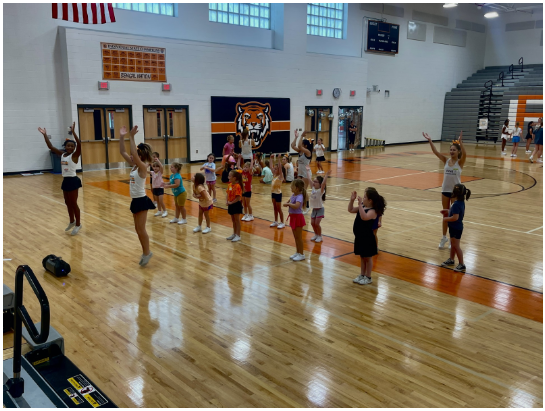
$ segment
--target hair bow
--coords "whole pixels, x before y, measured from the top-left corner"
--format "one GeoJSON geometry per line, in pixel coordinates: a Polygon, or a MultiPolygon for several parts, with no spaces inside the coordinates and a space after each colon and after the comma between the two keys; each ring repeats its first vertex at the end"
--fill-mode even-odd
{"type": "Polygon", "coordinates": [[[460,142],[457,140],[453,140],[452,144],[458,144],[459,146],[460,142]]]}
{"type": "Polygon", "coordinates": [[[233,170],[239,173],[240,173],[244,172],[240,169],[235,169],[237,170],[233,170]]]}

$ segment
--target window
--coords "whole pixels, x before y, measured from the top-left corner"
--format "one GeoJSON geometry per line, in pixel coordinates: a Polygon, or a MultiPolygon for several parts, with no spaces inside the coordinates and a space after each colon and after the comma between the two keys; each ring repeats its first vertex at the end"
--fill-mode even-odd
{"type": "Polygon", "coordinates": [[[209,3],[209,21],[214,22],[232,24],[266,29],[270,29],[270,15],[271,17],[270,3],[209,3]]]}
{"type": "Polygon", "coordinates": [[[307,34],[342,39],[343,37],[344,9],[344,3],[307,3],[307,34]]]}
{"type": "Polygon", "coordinates": [[[130,10],[143,12],[170,16],[174,16],[174,3],[113,3],[114,8],[130,10]]]}

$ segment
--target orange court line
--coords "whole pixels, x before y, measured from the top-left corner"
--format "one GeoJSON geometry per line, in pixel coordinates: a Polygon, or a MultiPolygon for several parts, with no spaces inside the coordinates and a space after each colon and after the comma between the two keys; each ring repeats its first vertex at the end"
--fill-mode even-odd
{"type": "MultiPolygon", "coordinates": [[[[541,293],[480,277],[458,273],[451,270],[382,251],[374,259],[374,266],[373,271],[437,291],[536,321],[543,322],[543,297],[541,293]]],[[[304,250],[326,257],[335,258],[346,263],[359,267],[361,259],[353,254],[353,243],[330,237],[324,236],[326,242],[316,243],[310,241],[313,232],[303,230],[304,250]]],[[[290,227],[280,230],[269,227],[270,222],[256,217],[252,223],[242,223],[242,231],[294,247],[295,243],[290,227]]],[[[121,181],[113,180],[86,184],[128,197],[130,190],[129,185],[121,181]]],[[[209,214],[212,222],[228,227],[232,226],[231,218],[226,209],[214,207],[209,214]]],[[[198,203],[187,200],[186,205],[187,212],[194,217],[198,217],[198,203]]],[[[174,210],[174,197],[170,195],[164,195],[164,201],[167,208],[174,210]]],[[[129,205],[127,201],[127,214],[129,211],[129,205]]],[[[147,190],[149,196],[152,190],[147,190]]]]}

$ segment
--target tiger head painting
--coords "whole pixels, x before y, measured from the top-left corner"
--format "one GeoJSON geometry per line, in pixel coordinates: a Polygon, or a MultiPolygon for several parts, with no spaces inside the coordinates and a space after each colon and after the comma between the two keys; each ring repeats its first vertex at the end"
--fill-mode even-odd
{"type": "Polygon", "coordinates": [[[242,104],[243,103],[237,103],[236,108],[236,125],[237,133],[239,136],[246,127],[249,133],[249,137],[253,139],[255,143],[254,150],[260,147],[271,132],[271,108],[269,103],[262,104],[258,102],[253,101],[242,104]]]}

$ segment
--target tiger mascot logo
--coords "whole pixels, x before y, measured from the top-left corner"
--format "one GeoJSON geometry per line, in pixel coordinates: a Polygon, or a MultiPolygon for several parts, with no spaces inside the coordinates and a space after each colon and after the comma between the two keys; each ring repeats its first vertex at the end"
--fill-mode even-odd
{"type": "Polygon", "coordinates": [[[264,104],[253,101],[254,102],[243,103],[237,103],[236,108],[237,115],[235,120],[236,124],[237,135],[240,135],[245,128],[247,128],[249,132],[249,138],[253,139],[255,143],[254,150],[260,147],[271,132],[271,108],[269,103],[264,104]]]}

